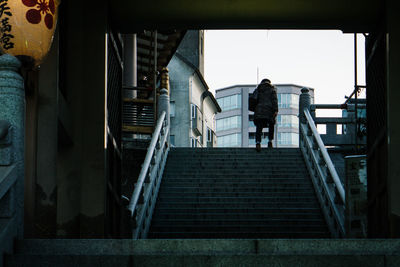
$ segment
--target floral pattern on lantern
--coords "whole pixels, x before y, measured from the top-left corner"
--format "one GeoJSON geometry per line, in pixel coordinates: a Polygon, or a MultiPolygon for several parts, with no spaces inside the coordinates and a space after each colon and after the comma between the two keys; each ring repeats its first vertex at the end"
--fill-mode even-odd
{"type": "Polygon", "coordinates": [[[50,49],[57,20],[59,0],[0,0],[0,48],[3,53],[7,53],[16,56],[26,56],[33,59],[35,65],[39,65],[50,49]]]}
{"type": "Polygon", "coordinates": [[[41,22],[42,16],[43,13],[45,15],[44,20],[45,24],[48,29],[52,29],[53,25],[53,16],[55,13],[55,5],[54,0],[49,0],[48,3],[44,0],[22,0],[23,4],[29,7],[37,7],[35,8],[29,9],[26,13],[26,18],[29,22],[33,24],[37,24],[41,22]]]}

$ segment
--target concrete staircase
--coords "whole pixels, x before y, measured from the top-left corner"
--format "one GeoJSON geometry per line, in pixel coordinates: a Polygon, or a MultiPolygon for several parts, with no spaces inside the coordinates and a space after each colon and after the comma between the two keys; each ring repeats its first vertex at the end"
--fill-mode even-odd
{"type": "Polygon", "coordinates": [[[0,267],[30,267],[34,266],[49,267],[57,266],[66,267],[117,266],[122,267],[139,266],[143,267],[150,266],[279,266],[283,267],[302,266],[374,266],[389,267],[400,266],[400,239],[379,240],[347,239],[330,239],[301,155],[298,149],[281,149],[263,150],[260,154],[251,149],[172,149],[162,184],[150,234],[151,238],[173,238],[140,240],[122,239],[34,239],[16,240],[14,254],[4,256],[4,262],[0,260],[0,267]],[[306,238],[308,239],[272,239],[274,238],[306,238]],[[198,239],[186,239],[192,237],[198,239]]]}
{"type": "Polygon", "coordinates": [[[203,149],[175,148],[170,151],[155,210],[150,231],[149,238],[299,238],[329,238],[330,234],[325,222],[300,150],[296,148],[290,149],[264,149],[259,153],[250,148],[207,148],[203,149]]]}

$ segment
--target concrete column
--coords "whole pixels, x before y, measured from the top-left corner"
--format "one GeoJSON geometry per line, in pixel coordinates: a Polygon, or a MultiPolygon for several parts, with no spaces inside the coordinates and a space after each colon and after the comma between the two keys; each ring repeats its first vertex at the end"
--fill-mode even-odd
{"type": "Polygon", "coordinates": [[[299,117],[300,123],[305,123],[307,122],[304,112],[305,109],[309,109],[311,102],[311,97],[309,93],[309,89],[307,88],[302,88],[301,91],[302,93],[300,94],[299,101],[299,117]]]}
{"type": "Polygon", "coordinates": [[[170,103],[167,89],[164,88],[160,90],[160,95],[158,101],[158,105],[157,109],[158,113],[157,115],[158,119],[160,117],[162,112],[165,111],[168,125],[170,125],[170,109],[169,107],[170,103]]]}
{"type": "Polygon", "coordinates": [[[8,162],[2,162],[6,165],[15,165],[17,169],[17,181],[15,187],[15,200],[16,208],[15,213],[18,238],[23,238],[23,223],[24,201],[24,148],[25,114],[25,96],[23,79],[18,72],[21,65],[18,59],[10,55],[6,54],[1,56],[0,57],[0,119],[8,123],[11,127],[11,149],[5,151],[5,154],[1,154],[2,160],[9,158],[8,162]]]}
{"type": "Polygon", "coordinates": [[[387,186],[388,192],[388,197],[389,211],[391,230],[391,237],[400,238],[400,166],[398,163],[398,159],[400,151],[400,126],[399,122],[400,112],[400,107],[399,103],[400,99],[400,43],[400,31],[397,8],[398,2],[394,0],[386,0],[387,8],[387,27],[388,31],[387,40],[388,45],[387,54],[387,107],[388,116],[387,120],[388,134],[388,182],[387,186]]]}
{"type": "MultiPolygon", "coordinates": [[[[127,86],[131,86],[133,87],[137,86],[137,38],[136,34],[125,34],[124,37],[124,68],[123,81],[123,85],[127,86]]],[[[128,90],[125,92],[125,97],[134,98],[136,97],[137,92],[132,90],[128,90]]]]}
{"type": "Polygon", "coordinates": [[[35,205],[35,219],[34,219],[36,238],[53,238],[56,236],[57,192],[57,148],[58,140],[57,136],[58,122],[58,36],[56,34],[52,48],[45,61],[40,68],[38,80],[38,97],[39,101],[37,119],[37,150],[36,156],[37,160],[35,194],[37,197],[35,205]]]}

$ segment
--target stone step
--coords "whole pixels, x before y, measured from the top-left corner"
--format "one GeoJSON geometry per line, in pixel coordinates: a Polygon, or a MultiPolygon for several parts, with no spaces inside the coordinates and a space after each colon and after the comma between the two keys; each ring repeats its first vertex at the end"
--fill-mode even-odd
{"type": "Polygon", "coordinates": [[[283,168],[279,170],[265,170],[260,168],[256,169],[245,170],[241,168],[236,169],[235,166],[231,168],[210,169],[198,170],[190,171],[190,169],[184,169],[186,170],[178,169],[170,169],[164,172],[164,176],[181,176],[179,175],[186,176],[190,175],[197,176],[212,176],[210,177],[217,176],[215,177],[224,176],[229,176],[233,175],[234,176],[239,175],[250,176],[261,176],[265,175],[272,176],[278,175],[276,176],[297,177],[308,177],[308,173],[305,169],[289,170],[283,168]]]}
{"type": "Polygon", "coordinates": [[[271,219],[267,218],[261,219],[255,219],[250,216],[250,218],[232,219],[227,218],[221,219],[179,219],[175,218],[169,219],[158,219],[153,222],[151,226],[154,227],[167,227],[174,226],[172,227],[195,226],[199,226],[203,227],[212,226],[224,226],[228,227],[232,226],[237,227],[239,226],[245,228],[258,226],[267,227],[287,227],[291,226],[296,227],[303,227],[308,228],[313,226],[320,227],[327,227],[324,221],[320,219],[287,219],[271,219]]]}
{"type": "Polygon", "coordinates": [[[297,182],[295,181],[302,182],[309,182],[308,177],[301,174],[296,175],[278,174],[271,175],[269,174],[262,174],[256,175],[248,174],[250,175],[244,174],[234,174],[228,175],[222,174],[224,175],[214,174],[210,175],[196,174],[185,174],[171,175],[167,174],[162,177],[166,181],[183,181],[204,182],[261,182],[259,183],[266,182],[283,182],[288,181],[297,182]]]}
{"type": "Polygon", "coordinates": [[[233,164],[237,164],[257,166],[263,165],[271,165],[275,166],[292,164],[291,167],[297,167],[295,166],[305,163],[301,157],[294,156],[296,157],[268,158],[255,158],[243,156],[244,157],[236,157],[222,156],[217,158],[215,157],[196,158],[196,157],[183,156],[178,158],[176,157],[169,157],[166,164],[179,164],[180,162],[184,162],[188,164],[201,164],[199,163],[210,164],[220,165],[224,164],[226,165],[233,164]]]}
{"type": "Polygon", "coordinates": [[[196,185],[191,184],[188,186],[181,186],[177,185],[175,186],[171,186],[163,184],[159,192],[161,193],[165,192],[170,193],[218,193],[224,194],[225,193],[229,194],[232,193],[256,193],[262,193],[287,194],[299,192],[300,193],[307,193],[314,194],[314,189],[310,183],[306,184],[292,184],[292,186],[288,184],[284,185],[276,185],[273,187],[263,187],[259,186],[253,187],[245,187],[241,188],[235,187],[199,187],[196,185]]]}
{"type": "Polygon", "coordinates": [[[168,220],[232,220],[244,220],[248,219],[255,220],[262,220],[266,219],[271,220],[303,220],[312,219],[323,220],[322,214],[318,209],[315,213],[296,212],[290,213],[286,212],[286,214],[269,212],[261,213],[256,212],[252,213],[219,213],[221,214],[213,213],[198,213],[200,212],[192,213],[169,213],[170,210],[164,211],[160,209],[158,213],[153,216],[153,221],[168,220]]]}
{"type": "Polygon", "coordinates": [[[211,188],[221,190],[229,190],[252,189],[259,188],[279,189],[283,187],[290,188],[294,190],[297,188],[302,188],[306,187],[311,186],[311,183],[306,181],[302,182],[296,182],[288,180],[277,182],[266,181],[260,182],[238,181],[234,182],[230,181],[226,182],[216,182],[212,183],[207,182],[199,183],[195,183],[192,181],[188,181],[184,179],[179,180],[166,180],[162,181],[162,186],[169,187],[185,187],[196,186],[200,189],[204,189],[208,190],[211,188]]]}
{"type": "MultiPolygon", "coordinates": [[[[270,239],[275,238],[288,239],[303,238],[301,239],[320,238],[330,238],[330,235],[325,231],[318,232],[314,231],[305,232],[301,230],[296,231],[290,231],[292,232],[284,231],[283,232],[277,231],[263,232],[259,231],[255,232],[223,232],[219,231],[213,232],[181,232],[183,231],[171,232],[166,231],[158,232],[150,232],[147,238],[154,239],[218,239],[250,239],[254,238],[261,239],[270,239]]],[[[299,266],[295,262],[290,266],[299,266]]],[[[264,264],[258,266],[265,266],[265,262],[264,264]]]]}
{"type": "MultiPolygon", "coordinates": [[[[174,147],[169,151],[172,153],[185,153],[200,154],[205,153],[203,154],[216,153],[250,153],[254,152],[255,148],[256,147],[240,148],[235,147],[229,148],[220,147],[206,148],[187,148],[179,147],[181,148],[174,147]]],[[[271,154],[300,153],[300,149],[298,148],[281,148],[269,149],[265,148],[260,152],[257,154],[271,154]]]]}
{"type": "Polygon", "coordinates": [[[296,225],[290,225],[268,224],[268,225],[264,223],[260,224],[243,224],[239,225],[235,224],[216,224],[212,225],[204,224],[184,224],[162,225],[157,225],[151,226],[151,232],[168,232],[172,233],[177,232],[185,232],[189,233],[194,232],[200,233],[202,232],[207,233],[211,232],[232,233],[267,233],[281,232],[282,233],[301,232],[305,233],[310,232],[318,232],[323,233],[327,231],[326,225],[312,225],[308,224],[296,225]]]}
{"type": "Polygon", "coordinates": [[[187,208],[177,207],[162,207],[158,204],[156,208],[156,213],[152,216],[156,216],[159,214],[209,214],[210,216],[214,214],[232,214],[232,213],[244,215],[247,214],[256,214],[263,213],[268,214],[270,213],[283,216],[283,218],[285,214],[296,214],[300,213],[307,214],[321,214],[321,210],[320,207],[302,207],[304,206],[296,207],[274,207],[270,206],[260,207],[213,207],[191,207],[187,208]]]}
{"type": "Polygon", "coordinates": [[[278,203],[276,202],[283,203],[299,202],[304,203],[315,202],[315,196],[312,195],[310,196],[282,197],[272,196],[269,197],[265,196],[253,197],[255,196],[245,197],[214,197],[206,196],[204,197],[186,196],[181,195],[177,196],[172,196],[168,197],[166,196],[160,195],[157,201],[172,203],[238,203],[236,204],[243,203],[278,203]]]}
{"type": "Polygon", "coordinates": [[[314,194],[311,190],[305,191],[298,191],[294,192],[290,191],[281,193],[281,192],[225,192],[209,192],[179,191],[171,192],[171,190],[164,189],[159,192],[159,198],[173,198],[175,197],[190,198],[245,198],[271,197],[278,198],[293,198],[310,197],[314,198],[314,194]]]}
{"type": "MultiPolygon", "coordinates": [[[[309,236],[315,235],[317,239],[272,239],[271,235],[289,235],[285,233],[252,233],[255,239],[244,239],[250,233],[236,233],[237,237],[243,239],[176,239],[180,237],[186,238],[187,233],[153,233],[151,237],[157,234],[157,238],[176,238],[169,239],[127,240],[102,239],[90,240],[80,239],[26,240],[18,241],[15,255],[5,255],[5,267],[29,267],[33,266],[50,267],[56,266],[65,267],[80,266],[84,267],[95,266],[117,266],[121,267],[136,266],[195,266],[279,266],[284,267],[301,266],[324,266],[328,267],[339,266],[347,267],[354,266],[373,267],[371,266],[394,267],[400,266],[400,239],[320,239],[328,237],[322,233],[308,233],[309,236]]],[[[191,233],[190,238],[204,237],[206,233],[191,233]]],[[[301,237],[303,233],[290,233],[288,238],[301,237]]],[[[209,233],[209,235],[222,237],[225,233],[209,233]]]]}
{"type": "Polygon", "coordinates": [[[166,202],[168,203],[163,202],[159,202],[156,207],[159,208],[170,208],[174,207],[184,208],[197,208],[195,209],[204,208],[237,208],[261,208],[267,205],[273,208],[297,208],[301,207],[306,208],[319,208],[319,204],[314,201],[312,202],[307,202],[294,200],[291,202],[270,202],[272,201],[264,202],[258,202],[253,203],[247,202],[240,203],[236,202],[227,202],[225,203],[217,202],[166,202]]]}

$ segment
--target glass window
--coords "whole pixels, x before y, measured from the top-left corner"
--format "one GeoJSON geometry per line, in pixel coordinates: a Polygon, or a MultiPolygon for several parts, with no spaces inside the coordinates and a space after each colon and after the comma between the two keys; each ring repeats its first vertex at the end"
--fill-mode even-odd
{"type": "Polygon", "coordinates": [[[233,117],[221,118],[223,119],[218,119],[216,123],[216,130],[218,131],[222,131],[241,127],[241,116],[231,116],[233,117]]]}
{"type": "Polygon", "coordinates": [[[172,101],[170,103],[170,117],[175,117],[175,103],[176,102],[172,101]]]}
{"type": "Polygon", "coordinates": [[[293,115],[278,115],[277,117],[277,121],[278,127],[283,127],[298,128],[299,126],[299,120],[297,116],[293,115]]]}
{"type": "Polygon", "coordinates": [[[277,137],[278,145],[293,145],[298,146],[299,144],[299,134],[297,133],[291,133],[281,132],[283,133],[278,133],[277,137]]]}
{"type": "Polygon", "coordinates": [[[197,140],[195,138],[191,137],[191,147],[197,147],[197,140]]]}
{"type": "Polygon", "coordinates": [[[281,108],[293,108],[298,109],[299,107],[299,95],[293,94],[278,94],[278,107],[281,108]]]}
{"type": "Polygon", "coordinates": [[[240,94],[236,94],[236,95],[227,96],[227,97],[218,98],[217,101],[223,111],[229,111],[227,110],[237,109],[241,108],[241,96],[240,94]]]}
{"type": "Polygon", "coordinates": [[[234,133],[236,134],[232,134],[223,136],[219,136],[217,140],[218,147],[241,147],[241,134],[239,133],[234,133]]]}
{"type": "MultiPolygon", "coordinates": [[[[262,135],[261,144],[267,145],[269,140],[268,138],[268,134],[267,132],[263,132],[262,135]]],[[[249,133],[249,145],[254,145],[256,144],[255,137],[255,133],[249,133]]]]}
{"type": "Polygon", "coordinates": [[[207,142],[212,142],[213,140],[213,133],[211,129],[207,127],[207,142]]]}
{"type": "Polygon", "coordinates": [[[170,135],[170,142],[172,146],[175,146],[175,135],[170,135]]]}

